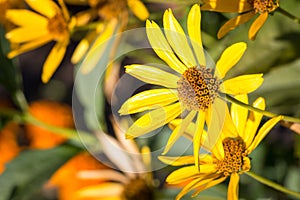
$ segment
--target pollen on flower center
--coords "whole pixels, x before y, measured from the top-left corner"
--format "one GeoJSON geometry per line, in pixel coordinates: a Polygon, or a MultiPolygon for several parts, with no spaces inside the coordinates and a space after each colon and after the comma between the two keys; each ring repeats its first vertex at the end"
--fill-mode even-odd
{"type": "Polygon", "coordinates": [[[279,0],[248,0],[248,3],[252,5],[253,5],[254,11],[255,9],[255,13],[261,13],[268,12],[268,13],[272,12],[277,8],[279,7],[279,0]]]}
{"type": "MultiPolygon", "coordinates": [[[[218,169],[218,173],[222,173],[224,177],[225,176],[228,176],[233,173],[237,173],[244,169],[244,165],[244,158],[247,157],[246,148],[245,149],[246,146],[244,142],[241,138],[227,138],[223,140],[224,155],[224,159],[221,161],[219,161],[217,165],[218,169]]],[[[246,163],[245,163],[246,166],[248,164],[246,163]]]]}
{"type": "Polygon", "coordinates": [[[140,178],[137,178],[132,180],[126,185],[125,185],[123,194],[122,195],[122,199],[125,200],[137,200],[141,199],[146,200],[151,200],[153,199],[152,190],[147,184],[145,180],[140,178]]]}
{"type": "Polygon", "coordinates": [[[179,100],[187,109],[200,111],[201,110],[205,111],[214,101],[216,97],[219,88],[220,82],[213,74],[213,70],[202,66],[198,67],[193,67],[189,68],[183,73],[181,78],[177,81],[178,88],[178,92],[179,100]]]}
{"type": "Polygon", "coordinates": [[[56,14],[55,16],[49,19],[48,24],[48,29],[51,34],[52,34],[55,39],[59,40],[61,38],[65,38],[64,36],[69,33],[68,30],[68,26],[66,21],[62,15],[60,14],[56,14]]]}

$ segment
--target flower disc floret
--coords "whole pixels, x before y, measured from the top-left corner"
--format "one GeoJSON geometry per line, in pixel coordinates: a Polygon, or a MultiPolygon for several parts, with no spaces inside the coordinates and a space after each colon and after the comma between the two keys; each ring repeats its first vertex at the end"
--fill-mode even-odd
{"type": "Polygon", "coordinates": [[[219,89],[220,81],[215,77],[212,69],[201,66],[199,67],[193,67],[189,68],[182,74],[181,78],[177,81],[178,86],[177,91],[178,89],[178,96],[181,103],[189,110],[195,110],[199,111],[201,110],[206,111],[209,106],[212,105],[217,95],[218,89],[219,89]]]}
{"type": "Polygon", "coordinates": [[[268,13],[272,12],[277,8],[279,7],[279,1],[277,0],[248,0],[249,4],[253,5],[253,7],[255,11],[255,13],[261,13],[268,12],[268,13]]]}

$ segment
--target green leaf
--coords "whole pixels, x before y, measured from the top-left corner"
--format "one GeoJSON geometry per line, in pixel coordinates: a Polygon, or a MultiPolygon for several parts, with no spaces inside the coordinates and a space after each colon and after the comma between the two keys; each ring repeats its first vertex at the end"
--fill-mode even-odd
{"type": "Polygon", "coordinates": [[[32,195],[36,193],[58,168],[63,164],[69,159],[80,151],[79,149],[72,146],[66,145],[62,145],[53,149],[45,150],[32,150],[24,151],[18,155],[19,156],[6,165],[6,169],[0,177],[0,200],[29,200],[32,195]]]}
{"type": "Polygon", "coordinates": [[[18,90],[20,89],[21,83],[21,76],[16,64],[11,60],[6,57],[6,54],[9,50],[9,43],[5,38],[5,32],[4,28],[0,25],[0,61],[1,59],[0,66],[0,71],[1,69],[0,78],[0,83],[4,86],[5,86],[8,91],[12,94],[13,94],[18,90]]]}

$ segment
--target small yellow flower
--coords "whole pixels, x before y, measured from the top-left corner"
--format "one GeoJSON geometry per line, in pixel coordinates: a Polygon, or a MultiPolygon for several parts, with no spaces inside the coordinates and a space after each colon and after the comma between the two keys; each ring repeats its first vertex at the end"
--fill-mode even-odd
{"type": "Polygon", "coordinates": [[[12,58],[21,54],[39,47],[53,40],[57,42],[52,49],[45,62],[43,67],[42,78],[43,83],[47,83],[60,64],[65,54],[70,38],[70,32],[74,24],[74,21],[70,19],[68,12],[62,0],[59,1],[61,8],[51,0],[24,0],[35,12],[23,9],[15,10],[13,9],[7,10],[6,15],[7,19],[19,27],[10,31],[6,34],[6,38],[13,44],[19,44],[19,46],[9,52],[7,57],[12,58]]]}
{"type": "MultiPolygon", "coordinates": [[[[110,0],[106,1],[98,0],[86,0],[86,3],[90,5],[91,9],[77,14],[77,22],[78,22],[77,26],[84,24],[92,20],[97,16],[99,17],[99,24],[95,30],[90,32],[86,37],[82,39],[76,48],[71,58],[71,62],[75,64],[79,62],[88,51],[87,55],[82,65],[83,67],[82,69],[84,73],[90,72],[95,66],[98,60],[106,50],[106,47],[103,43],[111,37],[115,33],[120,33],[126,28],[128,20],[129,10],[139,19],[144,21],[148,18],[149,14],[148,10],[143,3],[139,0],[110,0]],[[100,52],[93,50],[102,45],[100,52]],[[95,57],[98,58],[95,61],[95,57]]],[[[112,49],[110,55],[111,58],[116,50],[112,49]]],[[[115,43],[119,43],[116,40],[115,43]]],[[[113,46],[116,48],[116,45],[113,46]]]]}
{"type": "Polygon", "coordinates": [[[13,24],[12,24],[7,20],[5,16],[8,9],[18,9],[23,8],[25,7],[24,2],[23,0],[0,0],[0,25],[2,25],[4,26],[6,30],[11,30],[13,28],[13,24]]]}
{"type": "Polygon", "coordinates": [[[200,25],[201,21],[200,9],[199,5],[194,5],[189,13],[187,21],[187,28],[191,45],[191,47],[182,28],[173,15],[170,9],[165,11],[163,19],[164,27],[164,34],[157,24],[148,20],[146,24],[146,30],[150,44],[158,56],[169,65],[169,67],[175,72],[171,73],[163,70],[157,67],[135,64],[126,66],[126,72],[144,82],[165,87],[164,88],[148,90],[133,96],[124,103],[119,111],[121,115],[136,113],[149,110],[150,111],[137,120],[127,131],[126,138],[134,138],[143,135],[160,127],[168,123],[181,114],[186,114],[181,124],[175,128],[170,137],[163,154],[167,153],[191,122],[196,118],[196,125],[193,136],[194,152],[197,161],[198,157],[201,137],[205,120],[210,128],[211,117],[220,111],[225,104],[219,97],[219,93],[226,93],[231,95],[246,94],[256,90],[263,82],[262,74],[243,75],[220,82],[229,70],[238,62],[246,49],[246,43],[236,43],[229,47],[225,50],[216,64],[216,69],[206,67],[206,60],[202,45],[200,25]]]}
{"type": "MultiPolygon", "coordinates": [[[[257,131],[263,116],[262,114],[251,111],[248,117],[248,110],[238,105],[233,104],[231,107],[230,115],[228,109],[226,111],[226,122],[223,127],[222,132],[216,144],[210,154],[200,154],[200,172],[194,165],[190,165],[194,163],[194,156],[170,157],[161,156],[160,160],[168,164],[176,166],[188,165],[176,170],[167,177],[166,181],[171,184],[182,184],[185,186],[175,199],[179,199],[189,192],[195,190],[193,197],[197,195],[202,191],[220,183],[224,181],[225,179],[230,178],[227,197],[228,200],[238,200],[238,191],[239,175],[251,168],[249,155],[259,144],[268,133],[282,118],[281,116],[275,117],[269,120],[257,131]]],[[[262,98],[257,98],[253,104],[254,107],[264,110],[265,108],[265,100],[262,98]]],[[[248,103],[248,99],[247,95],[239,95],[235,97],[244,103],[248,103]]],[[[188,135],[192,135],[193,133],[189,131],[188,135]]],[[[191,124],[191,126],[195,126],[195,124],[191,124]]],[[[205,142],[202,143],[205,147],[205,142]]]]}
{"type": "Polygon", "coordinates": [[[227,1],[221,0],[203,0],[204,5],[200,8],[203,10],[207,10],[219,12],[233,12],[241,14],[227,21],[219,30],[217,35],[219,39],[223,37],[230,31],[234,29],[238,26],[248,21],[256,15],[259,14],[259,15],[252,24],[249,30],[248,35],[249,39],[254,40],[258,32],[267,19],[268,15],[279,7],[279,0],[231,0],[227,1]]]}

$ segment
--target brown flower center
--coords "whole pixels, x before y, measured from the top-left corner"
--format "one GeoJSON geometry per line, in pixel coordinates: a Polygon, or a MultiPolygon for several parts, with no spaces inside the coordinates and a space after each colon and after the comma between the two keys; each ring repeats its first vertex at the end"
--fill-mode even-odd
{"type": "Polygon", "coordinates": [[[279,0],[248,0],[248,3],[252,5],[253,5],[254,11],[255,9],[255,13],[261,13],[268,12],[268,13],[272,12],[277,8],[279,7],[279,0]]]}
{"type": "Polygon", "coordinates": [[[62,15],[58,13],[53,17],[49,19],[48,24],[48,28],[49,32],[53,35],[54,39],[58,40],[65,39],[65,36],[69,34],[68,25],[65,19],[62,15]]]}
{"type": "Polygon", "coordinates": [[[122,199],[125,200],[152,200],[153,198],[153,193],[151,187],[147,185],[146,180],[139,178],[131,180],[127,185],[125,185],[123,194],[122,195],[122,199]]]}
{"type": "Polygon", "coordinates": [[[209,68],[201,67],[193,67],[189,68],[183,73],[181,78],[177,81],[178,88],[178,92],[179,100],[187,109],[200,111],[201,110],[205,111],[211,105],[212,105],[217,95],[220,83],[220,82],[213,74],[213,70],[209,68]]]}
{"type": "Polygon", "coordinates": [[[225,176],[228,176],[233,173],[237,173],[244,169],[244,158],[247,157],[246,148],[246,146],[242,138],[227,138],[223,140],[224,155],[224,159],[221,161],[219,161],[217,165],[218,169],[218,173],[222,173],[224,177],[225,176]]]}

